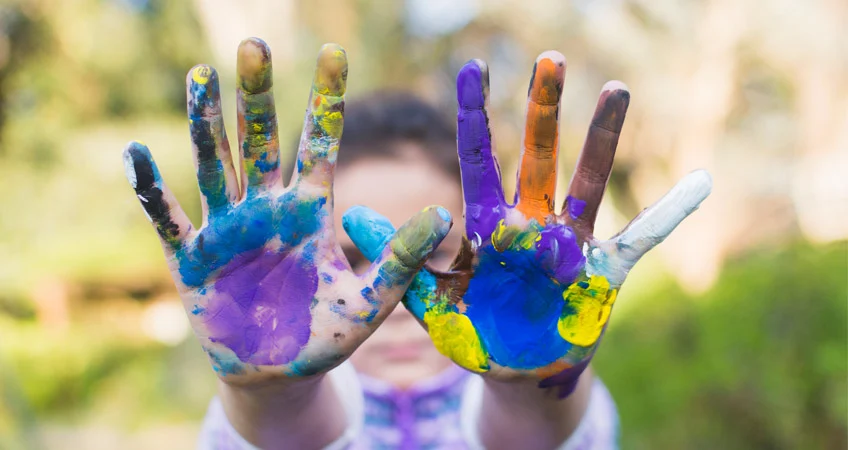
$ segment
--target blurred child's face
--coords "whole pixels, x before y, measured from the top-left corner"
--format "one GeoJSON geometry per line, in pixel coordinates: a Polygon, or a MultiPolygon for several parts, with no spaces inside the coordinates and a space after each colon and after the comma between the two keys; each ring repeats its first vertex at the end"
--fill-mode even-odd
{"type": "MultiPolygon", "coordinates": [[[[450,210],[455,222],[452,230],[429,260],[429,265],[443,270],[449,267],[460,246],[462,223],[461,187],[457,181],[438,168],[423,155],[426,150],[413,143],[400,143],[401,149],[400,155],[389,158],[364,158],[347,167],[340,167],[335,177],[335,226],[338,239],[356,272],[361,273],[369,264],[357,250],[341,226],[341,216],[351,206],[363,204],[388,217],[396,228],[428,205],[440,205],[450,210]]],[[[400,303],[372,336],[352,355],[351,361],[359,372],[404,388],[419,380],[439,373],[452,364],[449,359],[440,354],[432,344],[427,333],[400,303]]]]}

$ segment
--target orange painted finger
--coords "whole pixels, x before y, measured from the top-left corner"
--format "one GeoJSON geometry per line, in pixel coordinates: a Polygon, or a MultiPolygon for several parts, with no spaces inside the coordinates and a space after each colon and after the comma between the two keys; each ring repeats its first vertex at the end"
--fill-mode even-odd
{"type": "Polygon", "coordinates": [[[544,223],[546,217],[553,213],[553,201],[556,185],[556,176],[558,145],[559,106],[563,87],[566,65],[565,57],[554,50],[543,53],[537,58],[530,84],[528,95],[526,119],[521,160],[519,167],[516,208],[530,218],[534,218],[544,223]]]}
{"type": "Polygon", "coordinates": [[[630,99],[630,95],[626,85],[618,81],[611,81],[604,85],[581,153],[570,184],[563,213],[566,223],[572,226],[580,237],[584,239],[592,234],[596,217],[611,171],[616,149],[630,99]]]}

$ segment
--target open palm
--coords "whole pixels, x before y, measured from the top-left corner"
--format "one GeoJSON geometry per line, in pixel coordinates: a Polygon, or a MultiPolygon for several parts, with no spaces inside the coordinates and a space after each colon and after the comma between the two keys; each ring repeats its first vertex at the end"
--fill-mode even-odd
{"type": "Polygon", "coordinates": [[[241,161],[241,187],[237,180],[223,123],[217,74],[210,66],[200,65],[190,71],[187,78],[188,114],[204,214],[203,227],[194,229],[171,193],[167,190],[147,147],[134,141],[123,153],[128,177],[144,209],[159,233],[172,273],[195,330],[217,373],[228,381],[249,383],[279,376],[298,377],[324,372],[341,363],[368,337],[399,300],[412,277],[450,228],[450,217],[443,208],[430,207],[410,220],[384,249],[369,270],[361,276],[354,275],[334,236],[332,182],[343,122],[347,62],[344,50],[336,45],[324,45],[319,55],[292,184],[283,186],[279,166],[279,144],[273,95],[270,51],[262,40],[248,39],[239,46],[238,124],[241,161]]]}
{"type": "MultiPolygon", "coordinates": [[[[616,295],[629,270],[643,254],[663,240],[709,194],[711,182],[705,171],[694,172],[682,180],[670,193],[631,222],[626,229],[608,241],[599,241],[592,236],[597,210],[603,196],[629,100],[629,92],[620,81],[605,84],[560,215],[554,211],[557,164],[559,107],[566,61],[558,52],[545,52],[537,59],[530,85],[526,121],[515,203],[505,202],[498,165],[493,154],[487,109],[488,71],[482,60],[469,61],[457,76],[458,116],[457,138],[465,201],[465,243],[449,272],[422,270],[407,292],[404,303],[427,328],[436,348],[459,365],[490,378],[506,380],[537,379],[542,387],[558,387],[561,395],[568,395],[592,357],[607,324],[616,295]]],[[[367,256],[375,259],[379,250],[359,236],[376,223],[387,238],[393,233],[389,223],[372,211],[360,207],[345,214],[344,227],[367,256]]]]}

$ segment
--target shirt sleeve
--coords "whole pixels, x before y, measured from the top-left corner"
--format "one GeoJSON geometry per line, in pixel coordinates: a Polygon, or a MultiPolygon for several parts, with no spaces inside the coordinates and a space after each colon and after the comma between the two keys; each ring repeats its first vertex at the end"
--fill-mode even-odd
{"type": "MultiPolygon", "coordinates": [[[[618,433],[619,423],[617,410],[610,394],[606,387],[600,379],[596,377],[593,381],[589,402],[586,412],[575,430],[569,438],[559,446],[556,450],[605,450],[618,449],[618,433]]],[[[460,416],[460,422],[464,439],[469,448],[475,450],[484,449],[477,433],[477,426],[482,404],[484,382],[481,377],[472,377],[467,383],[463,395],[460,416]]]]}
{"type": "MultiPolygon", "coordinates": [[[[328,374],[345,411],[347,426],[343,434],[335,441],[323,448],[327,450],[341,450],[346,448],[359,436],[362,431],[364,420],[364,403],[362,390],[357,376],[350,362],[345,362],[328,374]]],[[[261,450],[244,439],[233,427],[227,418],[220,400],[216,396],[211,401],[202,425],[198,442],[197,450],[261,450]]]]}

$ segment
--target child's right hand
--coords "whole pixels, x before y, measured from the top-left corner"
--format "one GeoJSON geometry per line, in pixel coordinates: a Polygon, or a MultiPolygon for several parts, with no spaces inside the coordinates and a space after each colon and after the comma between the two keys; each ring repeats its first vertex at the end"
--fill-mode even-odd
{"type": "Polygon", "coordinates": [[[124,152],[127,177],[159,235],[174,278],[195,331],[217,374],[228,384],[254,385],[324,373],[344,361],[378,326],[403,295],[412,277],[450,229],[450,215],[440,207],[427,208],[403,226],[364,275],[354,275],[334,235],[332,181],[342,127],[347,68],[346,53],[338,45],[326,45],[320,51],[292,184],[285,188],[280,177],[278,140],[269,49],[260,39],[249,39],[240,44],[238,56],[238,122],[242,183],[238,185],[223,123],[217,74],[210,66],[198,65],[187,76],[189,122],[204,212],[203,226],[195,230],[163,181],[148,149],[139,142],[130,143],[124,152]]]}

